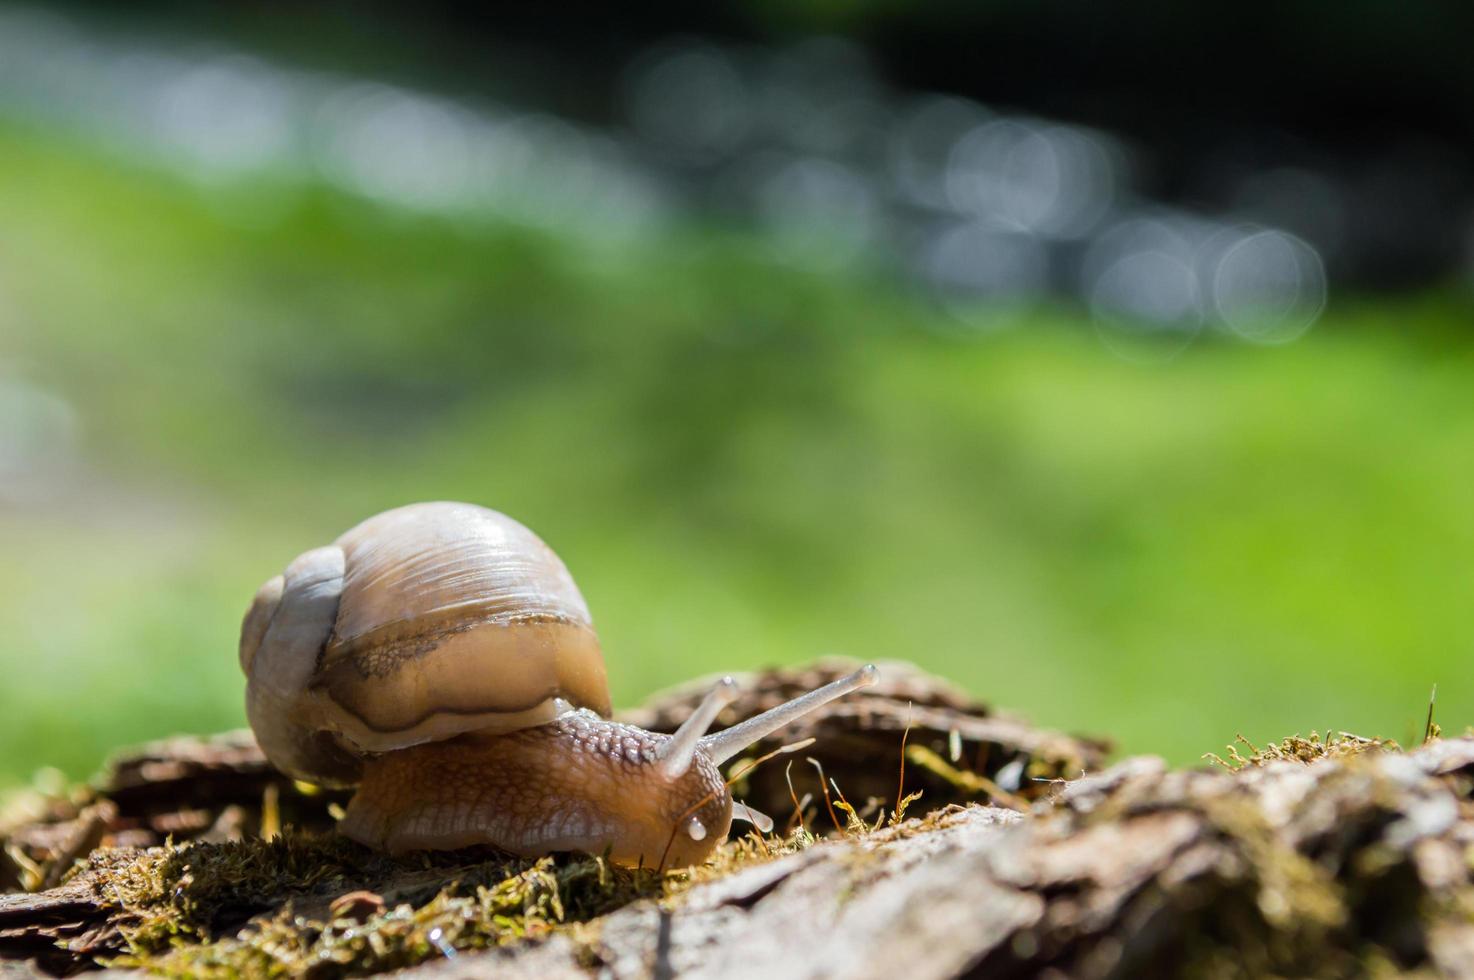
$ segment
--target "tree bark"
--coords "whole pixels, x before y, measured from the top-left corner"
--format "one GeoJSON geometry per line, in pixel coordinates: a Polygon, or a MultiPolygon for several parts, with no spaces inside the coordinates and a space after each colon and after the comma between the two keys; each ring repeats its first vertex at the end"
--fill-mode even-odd
{"type": "MultiPolygon", "coordinates": [[[[795,853],[742,864],[665,897],[639,899],[532,939],[477,953],[446,946],[406,973],[418,977],[848,977],[1262,975],[1358,976],[1373,972],[1474,976],[1474,891],[1467,855],[1474,852],[1474,738],[1436,740],[1408,754],[1368,739],[1292,740],[1229,767],[1172,772],[1157,758],[1134,758],[1097,772],[1101,744],[1045,732],[991,713],[924,675],[894,671],[886,688],[837,705],[788,738],[814,736],[826,773],[860,811],[870,795],[871,828],[856,825],[795,853]],[[923,790],[909,820],[874,826],[898,794],[902,738],[908,743],[905,791],[923,790]]],[[[255,834],[265,824],[291,822],[326,830],[334,795],[304,795],[269,769],[247,737],[234,737],[157,744],[121,760],[107,783],[3,832],[14,871],[41,890],[0,895],[0,977],[91,968],[123,950],[128,910],[108,888],[108,874],[163,832],[205,840],[255,834]],[[91,852],[91,867],[61,882],[73,859],[91,852]]],[[[226,897],[215,940],[248,935],[289,902],[297,921],[320,924],[356,909],[422,908],[443,881],[469,871],[452,863],[412,868],[383,859],[307,892],[226,897]]],[[[747,798],[780,816],[810,796],[798,819],[817,829],[829,821],[814,768],[803,764],[807,785],[778,769],[747,781],[747,798]]],[[[728,724],[842,669],[827,666],[758,675],[728,724]]],[[[638,720],[670,729],[705,688],[700,685],[653,700],[638,720]]]]}

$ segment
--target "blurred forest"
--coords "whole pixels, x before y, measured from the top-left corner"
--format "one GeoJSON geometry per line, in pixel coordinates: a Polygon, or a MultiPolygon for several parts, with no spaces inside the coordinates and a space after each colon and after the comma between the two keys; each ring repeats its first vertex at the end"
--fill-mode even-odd
{"type": "Polygon", "coordinates": [[[1081,3],[783,4],[546,12],[277,3],[0,6],[0,786],[51,765],[80,778],[120,744],[243,723],[235,638],[253,591],[292,558],[378,510],[417,499],[466,499],[507,511],[546,538],[572,569],[595,615],[619,704],[699,674],[844,655],[916,660],[1003,708],[1188,764],[1242,733],[1255,741],[1327,727],[1403,739],[1420,735],[1432,685],[1446,729],[1474,722],[1469,589],[1474,580],[1474,221],[1472,7],[1447,2],[1404,12],[1352,2],[1328,22],[1316,4],[1101,9],[1081,3]]]}

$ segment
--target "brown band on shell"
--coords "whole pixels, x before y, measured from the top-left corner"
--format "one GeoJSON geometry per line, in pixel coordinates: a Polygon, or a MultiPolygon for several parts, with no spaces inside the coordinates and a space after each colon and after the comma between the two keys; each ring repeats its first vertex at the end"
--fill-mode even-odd
{"type": "Polygon", "coordinates": [[[570,703],[606,715],[610,709],[605,669],[586,605],[563,562],[530,530],[503,514],[467,503],[431,502],[402,507],[373,516],[341,535],[335,544],[305,552],[259,591],[242,625],[240,662],[248,677],[247,716],[273,764],[302,778],[338,778],[346,767],[344,754],[373,754],[478,730],[501,732],[546,724],[570,703]]]}
{"type": "MultiPolygon", "coordinates": [[[[386,643],[330,656],[314,683],[336,707],[364,728],[358,735],[420,732],[433,718],[447,719],[436,731],[464,729],[450,718],[468,719],[465,728],[495,726],[496,716],[522,716],[557,697],[607,716],[610,711],[605,671],[596,636],[588,626],[546,618],[532,618],[506,622],[486,621],[405,642],[386,643]]],[[[356,733],[345,725],[345,732],[351,739],[356,733]]]]}
{"type": "Polygon", "coordinates": [[[418,658],[432,653],[450,636],[487,625],[552,624],[588,627],[587,622],[556,614],[483,613],[478,615],[448,612],[435,621],[426,618],[413,623],[397,622],[345,642],[334,633],[329,639],[319,660],[318,669],[320,673],[346,660],[365,677],[385,676],[401,668],[404,660],[418,658]]]}

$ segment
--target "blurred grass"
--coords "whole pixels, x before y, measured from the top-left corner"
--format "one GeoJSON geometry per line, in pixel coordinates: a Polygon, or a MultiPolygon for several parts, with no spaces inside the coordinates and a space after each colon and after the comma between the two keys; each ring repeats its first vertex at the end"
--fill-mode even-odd
{"type": "Polygon", "coordinates": [[[699,673],[836,654],[910,658],[1044,724],[1117,736],[1123,748],[1189,762],[1242,732],[1257,741],[1326,725],[1401,739],[1420,729],[1429,685],[1440,682],[1439,718],[1449,730],[1474,720],[1468,593],[1474,570],[1474,363],[1468,299],[1446,295],[1338,304],[1303,342],[1278,350],[1203,341],[1169,364],[1144,368],[1110,356],[1077,313],[1046,310],[1017,330],[964,340],[927,304],[869,280],[807,276],[769,260],[758,244],[692,228],[653,243],[588,246],[509,227],[470,228],[387,213],[312,187],[200,187],[126,165],[47,134],[0,128],[0,372],[45,386],[69,399],[81,419],[82,463],[47,502],[0,513],[0,783],[52,764],[82,776],[113,747],[149,737],[241,724],[235,630],[253,589],[293,557],[378,509],[417,499],[468,499],[506,510],[540,532],[567,560],[596,614],[619,704],[699,673]]]}

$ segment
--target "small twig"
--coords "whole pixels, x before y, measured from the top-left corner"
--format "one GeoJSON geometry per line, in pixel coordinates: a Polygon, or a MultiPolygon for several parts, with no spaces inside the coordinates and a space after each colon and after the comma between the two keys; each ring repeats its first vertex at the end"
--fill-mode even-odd
{"type": "MultiPolygon", "coordinates": [[[[862,830],[867,829],[863,820],[859,817],[858,813],[845,797],[837,783],[830,777],[829,782],[832,786],[839,801],[840,806],[854,822],[858,822],[862,830]]],[[[845,829],[847,832],[853,824],[851,823],[845,829]]]]}
{"type": "Polygon", "coordinates": [[[827,785],[827,779],[821,764],[811,756],[806,760],[817,769],[819,774],[820,786],[825,803],[832,821],[837,831],[843,832],[844,828],[838,820],[827,785]]]}
{"type": "Polygon", "coordinates": [[[908,747],[907,753],[913,762],[934,773],[958,788],[971,793],[985,794],[995,801],[1011,808],[1026,812],[1030,804],[1022,797],[1004,789],[991,779],[978,773],[958,769],[928,748],[922,745],[908,747]]]}
{"type": "Polygon", "coordinates": [[[785,778],[794,807],[794,815],[787,824],[790,832],[795,822],[803,829],[807,831],[804,818],[803,807],[798,798],[791,777],[792,759],[785,768],[785,778]]]}
{"type": "Polygon", "coordinates": [[[904,786],[906,758],[906,747],[912,723],[912,702],[908,701],[908,709],[907,720],[900,746],[900,760],[898,790],[895,798],[897,812],[899,812],[900,803],[905,797],[904,786]]]}
{"type": "Polygon", "coordinates": [[[1434,712],[1437,689],[1437,684],[1435,683],[1432,688],[1428,704],[1427,716],[1423,740],[1423,744],[1426,744],[1434,738],[1436,733],[1436,727],[1434,723],[1434,712]]]}
{"type": "Polygon", "coordinates": [[[725,782],[725,786],[729,787],[752,773],[759,766],[781,754],[789,754],[808,747],[815,743],[816,737],[812,737],[793,743],[787,744],[776,749],[751,762],[748,767],[730,776],[725,782]]]}
{"type": "Polygon", "coordinates": [[[269,782],[263,792],[260,825],[260,836],[267,841],[272,840],[279,836],[281,829],[279,801],[279,788],[275,782],[269,782]]]}

